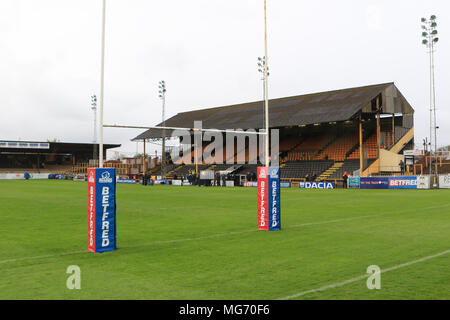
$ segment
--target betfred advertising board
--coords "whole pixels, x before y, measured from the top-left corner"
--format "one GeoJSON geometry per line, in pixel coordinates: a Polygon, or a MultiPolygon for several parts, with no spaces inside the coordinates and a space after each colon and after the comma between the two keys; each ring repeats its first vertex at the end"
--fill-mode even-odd
{"type": "Polygon", "coordinates": [[[258,185],[258,183],[254,181],[244,181],[246,182],[242,182],[242,186],[247,187],[257,187],[258,185]]]}
{"type": "Polygon", "coordinates": [[[281,230],[280,199],[280,172],[278,167],[259,167],[257,172],[258,180],[258,186],[257,190],[258,194],[258,229],[261,230],[274,231],[281,230]]]}
{"type": "Polygon", "coordinates": [[[88,250],[92,252],[98,252],[98,253],[115,250],[116,248],[116,173],[115,168],[88,168],[88,250]]]}
{"type": "Polygon", "coordinates": [[[411,177],[393,177],[389,178],[389,189],[417,189],[417,179],[416,175],[411,177]]]}

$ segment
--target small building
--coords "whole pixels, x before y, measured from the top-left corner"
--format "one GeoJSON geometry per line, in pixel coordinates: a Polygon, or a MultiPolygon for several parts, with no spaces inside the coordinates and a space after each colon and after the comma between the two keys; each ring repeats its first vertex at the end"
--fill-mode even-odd
{"type": "MultiPolygon", "coordinates": [[[[27,141],[18,141],[0,140],[0,169],[6,170],[17,169],[30,169],[38,171],[53,168],[70,167],[82,162],[88,162],[92,159],[95,152],[95,146],[98,150],[98,144],[88,143],[45,142],[27,141]]],[[[105,144],[103,145],[105,159],[106,157],[106,151],[110,149],[120,147],[120,144],[105,144]]]]}

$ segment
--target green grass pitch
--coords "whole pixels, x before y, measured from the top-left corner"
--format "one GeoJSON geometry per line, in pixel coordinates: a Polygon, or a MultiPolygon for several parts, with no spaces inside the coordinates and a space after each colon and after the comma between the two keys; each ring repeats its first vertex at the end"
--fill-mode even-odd
{"type": "Polygon", "coordinates": [[[294,299],[450,299],[450,253],[422,261],[418,260],[450,250],[450,190],[315,190],[281,189],[282,231],[276,232],[257,231],[257,196],[255,188],[220,188],[160,186],[118,185],[117,218],[118,251],[96,254],[87,252],[87,184],[82,182],[62,181],[0,181],[0,299],[276,299],[304,293],[294,299]],[[369,265],[377,265],[382,269],[401,266],[381,275],[381,290],[369,290],[364,279],[333,287],[338,283],[364,275],[369,265]],[[68,265],[78,265],[81,269],[81,290],[69,290],[66,286],[68,265]],[[322,291],[304,292],[325,287],[322,291]]]}

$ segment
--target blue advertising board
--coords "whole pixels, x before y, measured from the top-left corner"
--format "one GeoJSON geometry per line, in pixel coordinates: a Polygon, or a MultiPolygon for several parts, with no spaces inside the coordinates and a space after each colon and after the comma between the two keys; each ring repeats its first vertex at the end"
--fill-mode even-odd
{"type": "Polygon", "coordinates": [[[133,179],[117,179],[117,183],[130,184],[134,184],[137,182],[133,179]]]}
{"type": "Polygon", "coordinates": [[[405,177],[390,177],[389,180],[389,189],[417,189],[418,181],[417,177],[415,176],[409,176],[405,177]]]}
{"type": "Polygon", "coordinates": [[[363,189],[388,189],[389,187],[389,177],[361,177],[360,180],[360,188],[363,189]]]}
{"type": "Polygon", "coordinates": [[[285,181],[281,182],[280,183],[280,187],[283,188],[291,188],[291,182],[285,181]]]}
{"type": "Polygon", "coordinates": [[[358,177],[349,177],[348,180],[348,186],[346,187],[351,188],[360,188],[360,178],[358,177]]]}

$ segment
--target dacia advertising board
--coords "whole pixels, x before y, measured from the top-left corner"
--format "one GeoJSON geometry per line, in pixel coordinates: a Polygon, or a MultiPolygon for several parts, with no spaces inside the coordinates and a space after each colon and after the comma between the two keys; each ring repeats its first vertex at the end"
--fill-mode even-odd
{"type": "Polygon", "coordinates": [[[88,250],[92,252],[102,252],[111,251],[116,249],[116,168],[88,168],[88,250]]]}
{"type": "Polygon", "coordinates": [[[306,189],[335,189],[335,184],[331,182],[300,182],[299,184],[299,188],[306,189]]]}
{"type": "Polygon", "coordinates": [[[261,230],[276,231],[281,230],[280,207],[280,171],[278,167],[259,167],[257,172],[258,178],[258,229],[261,230]]]}

